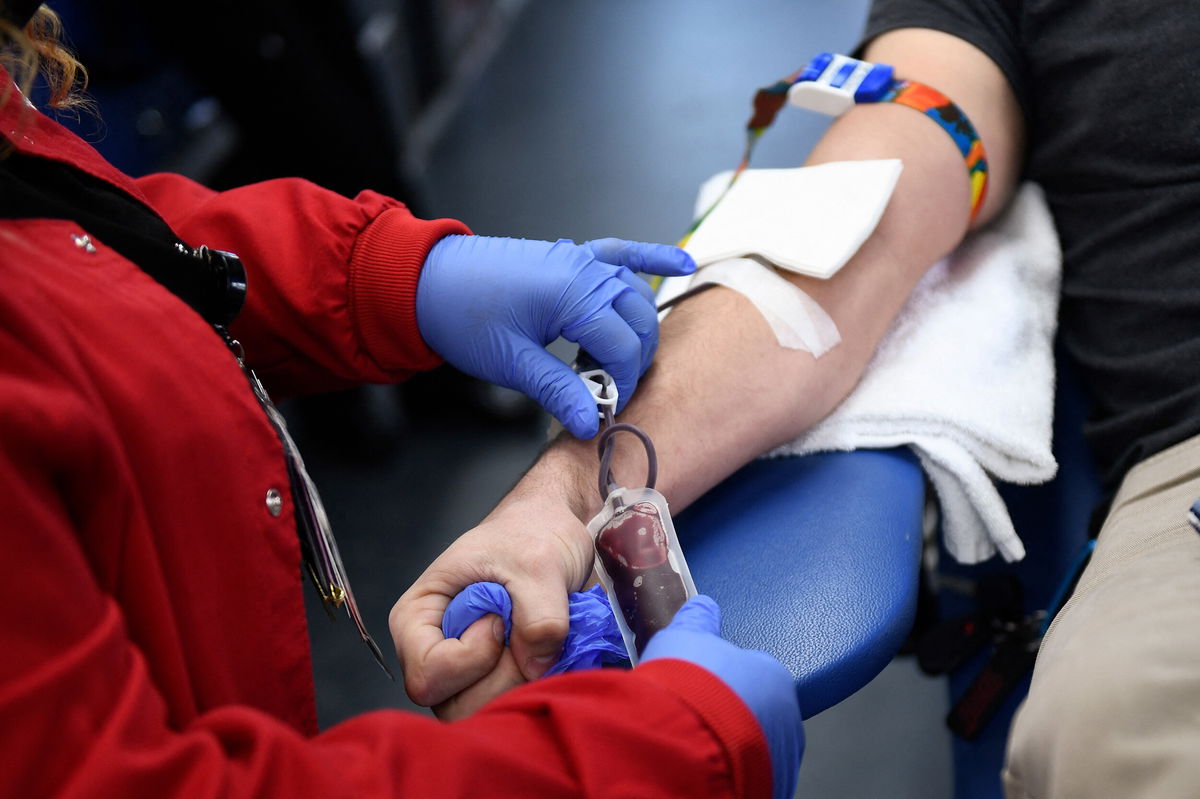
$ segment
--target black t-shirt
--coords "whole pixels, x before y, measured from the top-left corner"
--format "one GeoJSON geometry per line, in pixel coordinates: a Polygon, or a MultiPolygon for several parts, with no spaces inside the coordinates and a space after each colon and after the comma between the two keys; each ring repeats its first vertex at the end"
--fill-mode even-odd
{"type": "Polygon", "coordinates": [[[889,30],[906,27],[935,28],[968,41],[988,55],[1007,76],[1026,115],[1028,144],[1024,176],[1042,185],[1059,232],[1064,258],[1060,332],[1067,353],[1077,364],[1094,406],[1085,431],[1110,491],[1135,462],[1200,432],[1200,4],[1184,2],[1081,2],[1073,0],[875,0],[863,42],[889,30]]]}

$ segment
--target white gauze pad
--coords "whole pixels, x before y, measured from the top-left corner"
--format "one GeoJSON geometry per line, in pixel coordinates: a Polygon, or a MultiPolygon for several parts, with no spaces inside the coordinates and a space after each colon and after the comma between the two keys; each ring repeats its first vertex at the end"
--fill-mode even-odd
{"type": "MultiPolygon", "coordinates": [[[[903,167],[899,159],[844,161],[790,169],[746,169],[688,240],[686,248],[700,267],[732,258],[757,255],[779,268],[819,278],[830,278],[855,254],[875,228],[886,207],[903,167]]],[[[697,203],[697,216],[707,210],[728,185],[732,172],[723,172],[702,184],[697,203]]]]}

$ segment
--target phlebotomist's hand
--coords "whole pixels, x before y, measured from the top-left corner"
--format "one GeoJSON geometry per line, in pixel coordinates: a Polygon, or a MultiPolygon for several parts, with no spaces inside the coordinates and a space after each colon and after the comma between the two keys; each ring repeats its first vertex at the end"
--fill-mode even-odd
{"type": "Polygon", "coordinates": [[[419,278],[416,305],[418,327],[428,346],[461,372],[522,392],[534,399],[579,438],[590,438],[599,431],[594,398],[570,368],[544,348],[560,336],[581,346],[613,377],[623,406],[657,349],[658,328],[654,297],[649,285],[633,272],[670,276],[693,273],[695,265],[688,253],[673,246],[604,239],[577,245],[564,239],[557,242],[451,234],[441,240],[431,249],[419,278]]]}
{"type": "Polygon", "coordinates": [[[804,746],[804,737],[799,704],[791,676],[777,660],[765,652],[743,649],[720,637],[720,609],[710,597],[701,595],[692,598],[678,611],[670,624],[652,637],[642,654],[641,664],[663,658],[673,658],[691,662],[709,671],[720,679],[740,697],[757,719],[768,744],[773,770],[773,798],[790,799],[795,791],[798,771],[804,746]]]}

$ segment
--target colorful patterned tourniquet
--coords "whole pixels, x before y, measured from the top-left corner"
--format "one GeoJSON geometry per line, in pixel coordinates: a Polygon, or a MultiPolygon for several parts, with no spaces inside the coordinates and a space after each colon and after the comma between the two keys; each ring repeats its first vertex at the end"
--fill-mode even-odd
{"type": "MultiPolygon", "coordinates": [[[[940,125],[951,137],[962,155],[967,166],[971,192],[971,221],[976,217],[985,199],[987,183],[987,164],[982,143],[975,129],[963,111],[936,89],[917,82],[893,78],[878,98],[860,102],[892,102],[918,110],[940,125]]],[[[724,191],[692,224],[677,245],[683,248],[692,234],[724,196],[748,166],[753,149],[758,139],[771,124],[787,100],[789,90],[809,68],[807,65],[787,77],[757,91],[753,100],[753,114],[747,125],[747,141],[743,156],[724,191]]]]}
{"type": "Polygon", "coordinates": [[[959,150],[967,166],[971,191],[971,206],[970,219],[974,220],[985,199],[987,182],[987,164],[982,143],[975,129],[963,111],[940,92],[927,85],[912,81],[895,80],[878,102],[892,102],[918,110],[936,122],[949,134],[959,150]]]}

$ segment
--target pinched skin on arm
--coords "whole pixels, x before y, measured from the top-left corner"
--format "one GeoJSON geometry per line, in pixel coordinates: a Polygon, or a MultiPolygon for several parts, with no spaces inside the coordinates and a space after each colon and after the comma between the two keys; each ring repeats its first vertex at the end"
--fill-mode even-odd
{"type": "MultiPolygon", "coordinates": [[[[677,512],[752,459],[792,439],[829,414],[854,387],[882,337],[925,270],[956,247],[967,231],[970,201],[966,167],[955,145],[937,124],[912,109],[891,104],[857,106],[834,122],[805,163],[900,157],[905,166],[888,207],[872,236],[834,278],[820,280],[786,272],[780,273],[816,300],[837,324],[843,342],[817,360],[808,353],[780,347],[759,312],[738,293],[718,286],[675,307],[661,327],[659,354],[620,418],[644,429],[654,440],[659,462],[658,488],[677,512]]],[[[473,698],[459,707],[475,707],[501,685],[482,677],[496,667],[514,681],[537,678],[552,662],[567,628],[566,592],[578,590],[589,577],[593,546],[583,525],[599,508],[596,443],[560,436],[488,518],[449,548],[392,609],[391,627],[410,692],[419,703],[438,704],[461,692],[473,698]],[[520,677],[500,659],[500,644],[479,645],[467,640],[441,643],[440,616],[453,594],[475,579],[506,583],[514,602],[513,653],[520,677]],[[444,658],[438,647],[461,650],[444,658]]],[[[932,85],[964,109],[982,138],[989,164],[988,197],[975,225],[986,224],[1009,202],[1019,175],[1024,120],[1006,79],[990,58],[962,40],[930,29],[902,29],[881,36],[867,48],[866,59],[895,65],[898,76],[932,85]]],[[[613,466],[618,482],[633,484],[646,473],[642,447],[619,436],[613,466]]]]}

